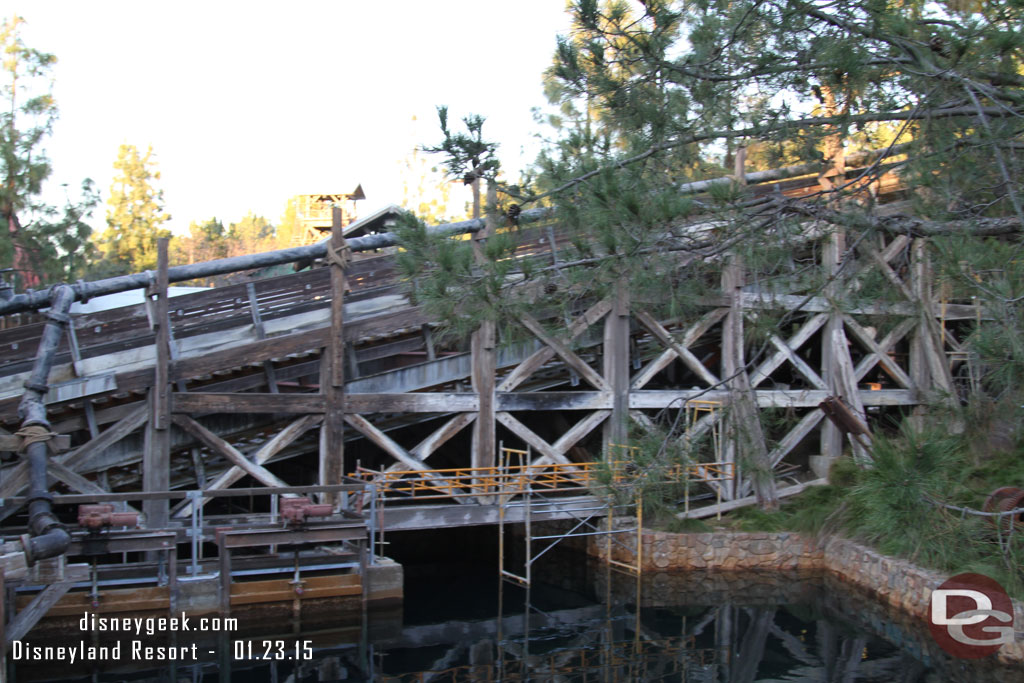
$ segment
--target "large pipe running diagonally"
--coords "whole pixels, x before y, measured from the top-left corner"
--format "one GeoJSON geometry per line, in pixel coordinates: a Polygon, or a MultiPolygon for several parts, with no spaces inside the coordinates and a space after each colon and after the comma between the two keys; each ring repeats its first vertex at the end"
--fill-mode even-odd
{"type": "Polygon", "coordinates": [[[51,435],[44,399],[48,389],[48,377],[59,345],[69,319],[69,310],[76,297],[74,289],[66,284],[52,288],[52,306],[46,314],[49,319],[44,328],[30,377],[25,383],[25,392],[19,405],[19,413],[22,423],[20,433],[28,444],[25,449],[30,471],[28,535],[22,538],[26,559],[30,563],[64,554],[70,544],[71,538],[52,511],[52,496],[49,492],[47,478],[48,441],[51,435]]]}

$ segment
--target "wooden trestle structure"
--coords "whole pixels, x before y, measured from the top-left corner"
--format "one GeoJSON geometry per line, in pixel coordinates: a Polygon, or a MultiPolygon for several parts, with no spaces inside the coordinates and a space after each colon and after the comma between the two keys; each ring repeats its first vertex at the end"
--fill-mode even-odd
{"type": "MultiPolygon", "coordinates": [[[[54,507],[70,521],[72,503],[109,501],[142,509],[144,532],[115,532],[101,555],[112,576],[155,577],[171,550],[171,575],[190,563],[200,575],[214,550],[265,532],[271,549],[287,543],[286,533],[308,548],[343,543],[350,567],[366,562],[366,486],[388,487],[388,472],[419,472],[421,478],[460,491],[410,527],[492,522],[499,497],[476,491],[474,481],[448,481],[447,468],[496,468],[497,440],[530,449],[535,469],[599,460],[609,443],[626,443],[628,421],[650,424],[658,412],[703,406],[686,426],[689,439],[708,433],[726,419],[733,397],[750,385],[759,410],[786,410],[793,424],[786,432],[764,434],[771,463],[807,480],[808,455],[820,455],[825,463],[841,455],[845,440],[817,407],[828,396],[839,396],[861,420],[955,396],[954,371],[964,360],[954,320],[975,320],[975,307],[939,301],[930,281],[924,239],[883,234],[850,246],[841,228],[807,224],[808,255],[835,277],[823,293],[811,297],[747,284],[740,263],[727,268],[721,290],[704,296],[704,314],[692,321],[658,319],[622,292],[608,299],[587,302],[553,334],[551,321],[524,315],[518,322],[533,336],[528,343],[501,347],[492,326],[479,331],[467,348],[435,345],[430,317],[410,299],[390,254],[352,256],[361,245],[345,244],[336,225],[324,267],[169,299],[166,244],[158,271],[150,274],[145,305],[72,316],[50,374],[47,409],[56,447],[48,471],[57,492],[54,507]],[[312,486],[336,508],[334,516],[273,534],[279,497],[302,493],[312,486]],[[792,325],[768,337],[773,350],[745,373],[744,323],[765,310],[792,312],[792,325]],[[882,276],[904,301],[854,306],[837,305],[872,272],[882,276]],[[223,497],[242,482],[273,495],[223,497]],[[114,547],[117,533],[133,538],[163,534],[161,539],[114,547]],[[359,465],[381,474],[356,481],[345,477],[359,465]],[[130,552],[128,565],[115,570],[114,552],[130,552]],[[897,321],[880,336],[878,320],[897,321]]],[[[29,466],[17,458],[18,405],[44,322],[0,330],[0,450],[6,451],[0,482],[5,539],[24,532],[20,510],[29,466]]],[[[566,243],[554,224],[521,227],[517,257],[558,261],[566,243]]],[[[721,434],[721,461],[737,467],[735,479],[708,482],[726,504],[752,494],[737,445],[727,430],[721,434]]],[[[818,189],[817,175],[747,187],[747,193],[798,196],[818,189]]],[[[883,176],[875,188],[877,202],[901,202],[903,192],[894,176],[883,176]]],[[[482,241],[501,226],[490,218],[454,226],[482,241]]],[[[88,559],[89,536],[77,531],[70,561],[88,559]]],[[[270,567],[269,553],[246,556],[253,569],[270,567]]]]}

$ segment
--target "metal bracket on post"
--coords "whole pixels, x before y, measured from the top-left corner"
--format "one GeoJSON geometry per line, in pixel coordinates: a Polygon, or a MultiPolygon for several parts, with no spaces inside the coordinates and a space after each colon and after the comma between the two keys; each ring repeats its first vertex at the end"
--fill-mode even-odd
{"type": "Polygon", "coordinates": [[[198,560],[201,547],[201,527],[200,520],[202,512],[201,497],[201,491],[195,490],[188,492],[188,496],[191,506],[191,524],[187,532],[191,542],[191,562],[188,570],[190,575],[194,578],[198,576],[199,570],[198,560]]]}

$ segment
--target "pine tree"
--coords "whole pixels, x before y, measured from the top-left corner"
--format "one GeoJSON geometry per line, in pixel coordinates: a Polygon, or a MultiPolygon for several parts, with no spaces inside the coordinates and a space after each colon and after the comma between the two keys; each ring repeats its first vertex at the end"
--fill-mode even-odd
{"type": "MultiPolygon", "coordinates": [[[[559,233],[568,239],[555,266],[509,257],[515,247],[514,231],[488,241],[485,261],[473,260],[465,243],[441,245],[415,224],[406,229],[400,257],[426,306],[450,319],[453,329],[470,329],[484,320],[514,320],[520,310],[564,308],[565,318],[576,301],[606,298],[620,286],[652,313],[682,319],[698,310],[699,296],[720,287],[724,263],[737,263],[765,286],[783,285],[790,294],[820,295],[829,278],[795,264],[802,222],[817,220],[846,228],[848,245],[869,244],[875,230],[911,230],[952,235],[958,240],[933,254],[964,293],[986,300],[997,314],[974,334],[987,392],[1020,406],[1019,378],[1024,377],[1024,308],[1018,243],[998,249],[975,236],[993,217],[1009,230],[1024,228],[1021,178],[1024,107],[1024,4],[1000,2],[744,0],[667,1],[573,0],[573,33],[560,39],[544,85],[558,111],[550,117],[556,135],[537,161],[531,193],[504,188],[519,206],[554,205],[559,233]],[[751,198],[738,182],[714,185],[698,199],[678,192],[681,183],[740,172],[749,146],[761,165],[809,164],[831,188],[814,201],[751,198]],[[870,202],[847,201],[852,190],[880,177],[887,168],[898,168],[916,206],[916,216],[876,216],[870,202]],[[884,155],[852,183],[830,181],[854,146],[876,148],[899,142],[903,156],[884,155]],[[983,283],[966,276],[956,257],[971,255],[992,281],[983,283]],[[715,229],[694,234],[685,221],[698,211],[715,229]]],[[[748,371],[766,346],[761,342],[789,320],[763,315],[745,329],[748,371]]],[[[772,505],[771,468],[763,451],[755,455],[747,473],[770,484],[758,497],[772,505]]]]}
{"type": "Polygon", "coordinates": [[[159,227],[171,217],[163,211],[163,191],[155,188],[153,183],[161,178],[159,171],[154,170],[155,162],[151,146],[142,156],[134,145],[121,144],[114,167],[119,172],[112,183],[108,200],[107,227],[99,239],[99,246],[106,268],[119,272],[138,272],[156,267],[157,251],[157,238],[170,236],[170,231],[159,227]]]}
{"type": "Polygon", "coordinates": [[[91,229],[84,221],[98,200],[89,180],[82,183],[82,199],[75,203],[70,200],[60,209],[44,204],[39,198],[44,183],[51,173],[51,165],[42,147],[43,140],[50,135],[57,116],[57,106],[53,98],[51,69],[56,62],[56,56],[25,46],[20,33],[24,20],[16,16],[0,24],[0,49],[2,53],[3,109],[0,113],[0,222],[0,265],[13,267],[18,285],[35,287],[43,283],[73,278],[80,272],[89,253],[91,229]]]}

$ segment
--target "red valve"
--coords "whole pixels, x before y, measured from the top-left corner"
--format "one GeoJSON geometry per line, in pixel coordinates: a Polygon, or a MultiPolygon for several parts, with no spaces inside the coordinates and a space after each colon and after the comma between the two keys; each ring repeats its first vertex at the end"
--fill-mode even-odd
{"type": "Polygon", "coordinates": [[[281,498],[280,511],[282,518],[292,525],[298,525],[302,524],[310,517],[325,517],[330,516],[333,512],[333,506],[330,504],[313,504],[308,497],[301,497],[297,498],[281,498]]]}
{"type": "Polygon", "coordinates": [[[138,525],[138,513],[124,512],[114,512],[114,504],[88,504],[79,506],[78,517],[79,525],[93,531],[102,529],[106,527],[117,526],[134,527],[138,525]]]}

